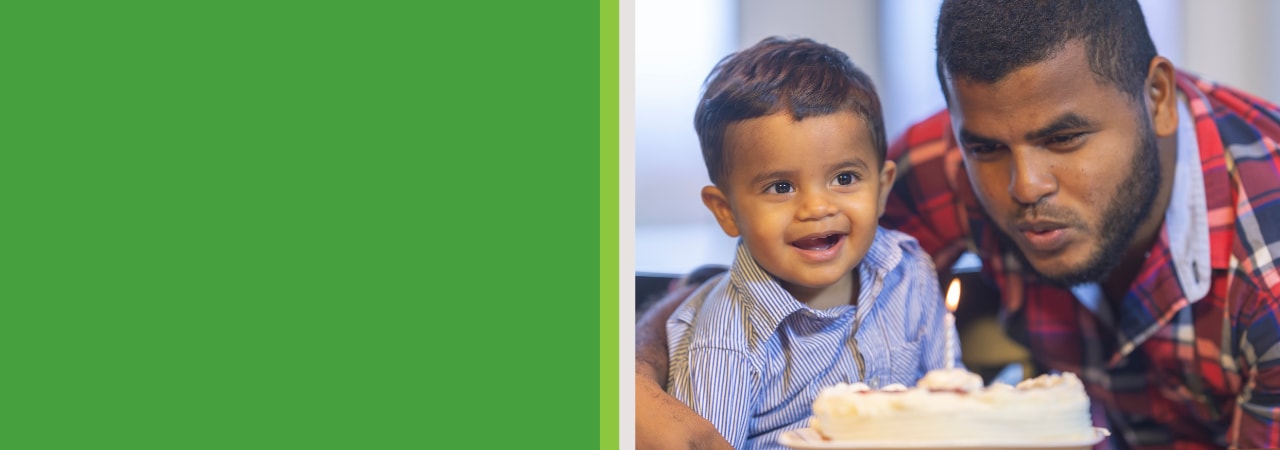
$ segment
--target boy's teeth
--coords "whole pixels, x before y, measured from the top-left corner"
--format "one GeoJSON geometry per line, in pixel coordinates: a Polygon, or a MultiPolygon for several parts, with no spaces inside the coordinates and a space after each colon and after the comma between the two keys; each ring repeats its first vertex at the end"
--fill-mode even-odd
{"type": "Polygon", "coordinates": [[[829,235],[824,237],[810,238],[794,242],[793,245],[797,247],[809,250],[824,250],[830,248],[839,238],[835,235],[829,235]]]}

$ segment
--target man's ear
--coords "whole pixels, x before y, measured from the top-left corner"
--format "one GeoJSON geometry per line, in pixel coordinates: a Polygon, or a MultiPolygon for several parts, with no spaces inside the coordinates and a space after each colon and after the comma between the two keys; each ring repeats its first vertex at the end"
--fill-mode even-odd
{"type": "Polygon", "coordinates": [[[1166,58],[1157,56],[1150,63],[1145,86],[1144,98],[1155,134],[1160,137],[1172,136],[1177,130],[1178,119],[1176,87],[1176,77],[1173,64],[1166,58]]]}
{"type": "Polygon", "coordinates": [[[740,231],[735,221],[726,195],[717,187],[713,185],[709,185],[704,187],[701,192],[702,199],[705,206],[712,212],[723,231],[731,237],[739,237],[740,231]]]}
{"type": "Polygon", "coordinates": [[[896,165],[894,161],[887,159],[884,163],[880,173],[879,184],[879,192],[877,217],[882,216],[886,206],[887,200],[896,179],[896,165]]]}

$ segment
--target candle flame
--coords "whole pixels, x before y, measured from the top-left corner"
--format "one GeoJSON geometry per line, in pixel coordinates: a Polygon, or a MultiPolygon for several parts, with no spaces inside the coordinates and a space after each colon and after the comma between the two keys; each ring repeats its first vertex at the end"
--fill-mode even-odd
{"type": "Polygon", "coordinates": [[[951,312],[955,312],[958,307],[960,296],[960,283],[958,278],[952,280],[947,291],[945,299],[946,308],[951,312]]]}

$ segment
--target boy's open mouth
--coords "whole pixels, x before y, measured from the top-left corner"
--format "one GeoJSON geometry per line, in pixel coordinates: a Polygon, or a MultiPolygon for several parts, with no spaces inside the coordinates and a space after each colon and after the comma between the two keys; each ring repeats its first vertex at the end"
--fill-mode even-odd
{"type": "Polygon", "coordinates": [[[796,241],[791,244],[796,247],[807,250],[825,250],[830,248],[837,244],[846,235],[842,233],[829,233],[829,234],[807,237],[796,241]]]}

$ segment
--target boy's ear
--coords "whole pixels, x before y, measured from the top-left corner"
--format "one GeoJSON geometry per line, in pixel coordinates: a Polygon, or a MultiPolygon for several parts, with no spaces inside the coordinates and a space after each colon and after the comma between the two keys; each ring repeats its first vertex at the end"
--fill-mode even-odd
{"type": "Polygon", "coordinates": [[[1158,56],[1151,61],[1145,86],[1146,90],[1144,97],[1154,133],[1161,138],[1173,135],[1177,131],[1178,121],[1176,86],[1176,77],[1173,65],[1167,58],[1158,56]]]}
{"type": "Polygon", "coordinates": [[[735,221],[726,195],[717,187],[713,185],[709,185],[704,187],[701,192],[702,199],[705,206],[712,212],[723,231],[731,237],[739,237],[740,231],[735,221]]]}
{"type": "Polygon", "coordinates": [[[877,217],[882,216],[886,207],[887,199],[890,193],[896,178],[896,163],[891,160],[886,160],[883,165],[880,173],[879,184],[879,195],[878,202],[877,217]]]}

